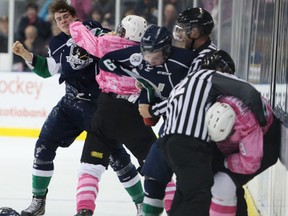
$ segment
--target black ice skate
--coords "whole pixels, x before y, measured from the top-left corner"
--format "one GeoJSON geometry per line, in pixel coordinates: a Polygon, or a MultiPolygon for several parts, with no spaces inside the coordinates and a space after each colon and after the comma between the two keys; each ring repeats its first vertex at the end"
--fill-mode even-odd
{"type": "Polygon", "coordinates": [[[46,197],[47,191],[46,194],[43,196],[39,196],[33,195],[32,201],[29,207],[21,212],[21,216],[33,216],[44,215],[45,213],[46,197]]]}
{"type": "Polygon", "coordinates": [[[135,216],[143,216],[143,203],[134,204],[136,205],[137,212],[137,215],[135,216]]]}
{"type": "Polygon", "coordinates": [[[90,210],[83,209],[79,211],[75,216],[92,216],[93,214],[94,213],[90,210]]]}

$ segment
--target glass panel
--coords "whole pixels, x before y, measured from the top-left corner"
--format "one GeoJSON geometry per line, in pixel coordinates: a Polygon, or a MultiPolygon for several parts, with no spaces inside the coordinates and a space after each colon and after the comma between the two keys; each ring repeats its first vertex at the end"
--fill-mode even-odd
{"type": "Polygon", "coordinates": [[[276,61],[275,68],[276,75],[275,80],[276,82],[274,99],[275,101],[275,106],[278,114],[280,114],[281,119],[286,123],[286,127],[282,127],[282,142],[280,160],[285,166],[288,170],[288,147],[287,143],[288,135],[288,107],[287,92],[288,88],[287,84],[288,78],[288,54],[287,49],[288,45],[287,38],[287,25],[288,1],[279,1],[279,17],[278,15],[279,27],[277,33],[276,61]]]}
{"type": "Polygon", "coordinates": [[[0,17],[0,53],[7,53],[8,51],[8,42],[9,26],[9,20],[7,15],[4,15],[0,17]]]}
{"type": "MultiPolygon", "coordinates": [[[[48,15],[48,7],[51,2],[50,0],[46,1],[24,1],[16,0],[14,7],[15,8],[14,15],[14,34],[15,38],[14,41],[16,40],[20,41],[27,50],[33,53],[43,56],[48,56],[48,44],[52,36],[52,19],[48,15]]],[[[31,72],[25,62],[22,58],[18,56],[13,54],[13,60],[12,71],[25,72],[31,72]]],[[[54,33],[60,33],[59,32],[54,33]]]]}
{"type": "Polygon", "coordinates": [[[254,2],[253,14],[252,21],[253,21],[252,28],[252,34],[250,46],[250,72],[248,78],[249,81],[256,84],[261,83],[270,83],[272,79],[273,53],[273,37],[275,26],[275,3],[272,1],[267,2],[266,0],[259,0],[254,2]]]}
{"type": "Polygon", "coordinates": [[[216,3],[210,7],[213,7],[210,11],[215,23],[214,31],[212,33],[212,39],[219,49],[222,49],[230,53],[231,41],[231,32],[232,26],[231,28],[232,22],[232,1],[230,0],[222,0],[218,1],[211,1],[216,3]]]}
{"type": "Polygon", "coordinates": [[[9,13],[9,4],[8,0],[3,0],[1,1],[0,2],[0,48],[0,72],[3,71],[9,71],[11,66],[11,56],[9,53],[9,23],[11,19],[10,20],[9,13]]]}
{"type": "Polygon", "coordinates": [[[95,1],[87,0],[83,1],[75,0],[71,0],[71,5],[75,7],[77,14],[77,15],[81,20],[85,20],[92,19],[97,21],[101,23],[103,27],[107,28],[112,29],[114,30],[115,22],[115,0],[107,0],[95,1]]]}
{"type": "Polygon", "coordinates": [[[236,62],[237,71],[237,75],[241,78],[247,80],[248,67],[249,59],[247,56],[249,56],[249,48],[250,44],[249,43],[251,36],[251,24],[253,23],[253,19],[251,15],[253,6],[253,1],[246,0],[248,1],[240,1],[234,2],[235,4],[233,8],[233,12],[236,16],[233,15],[232,37],[231,44],[231,51],[236,62]]]}
{"type": "Polygon", "coordinates": [[[287,49],[288,45],[287,38],[287,20],[288,6],[287,1],[280,1],[279,12],[279,28],[277,38],[277,48],[276,69],[276,88],[275,105],[280,107],[287,112],[288,111],[287,96],[287,82],[288,78],[287,74],[288,68],[288,54],[287,49]]]}
{"type": "Polygon", "coordinates": [[[8,45],[9,27],[9,21],[8,16],[9,18],[8,11],[8,0],[5,0],[0,2],[0,15],[1,13],[0,20],[0,53],[7,53],[8,51],[8,45]]]}

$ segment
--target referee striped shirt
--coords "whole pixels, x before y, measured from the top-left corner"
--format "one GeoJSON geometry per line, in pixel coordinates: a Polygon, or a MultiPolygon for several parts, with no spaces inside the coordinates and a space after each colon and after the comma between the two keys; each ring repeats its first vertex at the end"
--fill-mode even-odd
{"type": "Polygon", "coordinates": [[[194,50],[194,52],[197,56],[193,61],[191,66],[190,68],[190,72],[188,73],[191,73],[195,71],[199,70],[205,56],[212,51],[216,50],[216,46],[210,41],[212,40],[208,40],[207,42],[198,48],[194,50]]]}
{"type": "Polygon", "coordinates": [[[167,101],[156,105],[151,108],[151,112],[157,115],[157,112],[166,106],[166,114],[165,112],[166,119],[164,125],[164,131],[161,136],[176,134],[191,136],[205,141],[209,141],[207,127],[205,123],[205,114],[208,109],[216,100],[219,95],[229,95],[234,96],[242,100],[245,105],[248,106],[255,115],[261,125],[265,125],[266,121],[263,108],[263,104],[260,93],[251,85],[245,81],[233,76],[212,70],[203,69],[192,73],[179,83],[172,91],[167,101]]]}
{"type": "MultiPolygon", "coordinates": [[[[212,51],[216,50],[216,46],[214,45],[210,39],[203,44],[203,45],[198,48],[194,50],[194,52],[197,57],[194,58],[187,74],[191,74],[194,70],[195,71],[199,70],[203,61],[203,60],[206,56],[206,55],[212,51]]],[[[162,116],[165,118],[166,109],[167,104],[167,100],[163,100],[165,101],[159,103],[155,105],[154,106],[155,109],[152,111],[152,107],[150,107],[150,112],[154,117],[158,117],[162,116]]]]}

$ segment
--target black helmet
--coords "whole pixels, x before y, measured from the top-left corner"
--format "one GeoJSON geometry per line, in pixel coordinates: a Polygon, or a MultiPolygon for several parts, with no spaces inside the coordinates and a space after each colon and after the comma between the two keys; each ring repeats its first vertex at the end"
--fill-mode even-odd
{"type": "Polygon", "coordinates": [[[227,73],[232,74],[236,73],[235,72],[235,65],[233,60],[229,54],[223,50],[214,50],[216,51],[212,51],[209,53],[207,55],[203,60],[203,62],[201,65],[201,69],[209,69],[216,70],[227,73]]]}
{"type": "Polygon", "coordinates": [[[169,31],[166,27],[161,27],[154,25],[150,25],[147,29],[142,38],[141,41],[140,47],[143,54],[149,52],[154,52],[160,50],[164,51],[163,52],[163,56],[167,58],[170,54],[171,51],[172,37],[169,31]]]}
{"type": "Polygon", "coordinates": [[[8,207],[1,207],[0,210],[0,216],[20,216],[20,214],[13,209],[8,207]]]}
{"type": "MultiPolygon", "coordinates": [[[[188,8],[180,13],[177,20],[177,24],[185,27],[190,30],[192,29],[192,26],[196,25],[200,30],[204,34],[205,34],[209,35],[212,31],[214,27],[214,22],[212,17],[209,12],[208,12],[202,8],[188,8]]],[[[187,32],[188,34],[191,32],[187,32]]]]}

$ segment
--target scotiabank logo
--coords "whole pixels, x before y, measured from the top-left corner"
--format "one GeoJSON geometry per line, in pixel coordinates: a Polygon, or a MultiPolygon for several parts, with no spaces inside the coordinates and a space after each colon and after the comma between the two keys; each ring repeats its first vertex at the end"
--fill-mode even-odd
{"type": "Polygon", "coordinates": [[[31,96],[35,99],[37,100],[38,99],[42,89],[43,83],[38,81],[26,80],[21,80],[19,76],[18,76],[14,78],[16,79],[12,79],[6,80],[0,79],[0,94],[12,94],[27,95],[31,96]]]}

